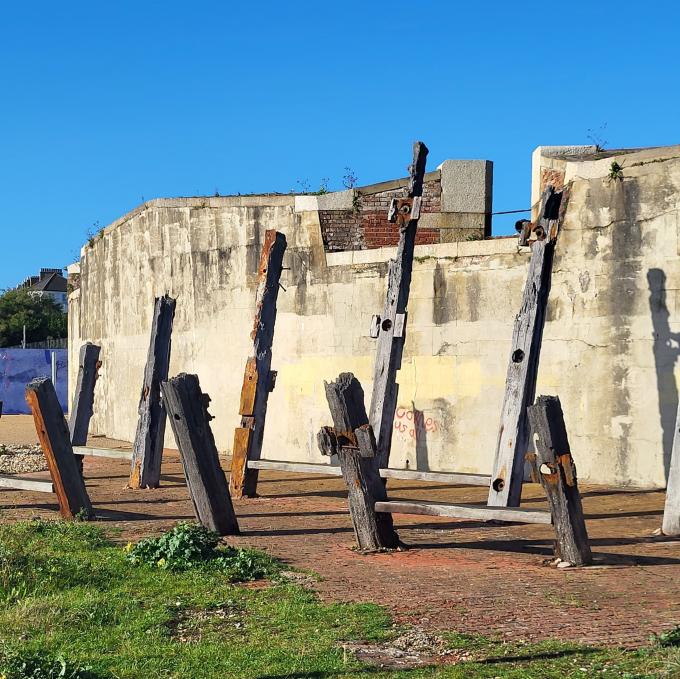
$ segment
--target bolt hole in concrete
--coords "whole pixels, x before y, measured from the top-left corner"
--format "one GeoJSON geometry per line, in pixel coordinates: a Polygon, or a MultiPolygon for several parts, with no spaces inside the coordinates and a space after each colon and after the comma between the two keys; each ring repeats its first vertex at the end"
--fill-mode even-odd
{"type": "Polygon", "coordinates": [[[179,420],[181,419],[179,415],[178,414],[174,414],[174,418],[175,420],[179,420]]]}
{"type": "Polygon", "coordinates": [[[516,349],[512,354],[512,361],[515,363],[521,363],[524,358],[524,354],[523,350],[519,349],[516,349]]]}
{"type": "Polygon", "coordinates": [[[392,323],[390,319],[386,319],[382,322],[381,326],[384,331],[388,330],[392,327],[392,323]]]}
{"type": "Polygon", "coordinates": [[[505,484],[503,479],[499,478],[498,478],[493,481],[492,485],[493,489],[497,492],[499,492],[503,490],[505,484]]]}

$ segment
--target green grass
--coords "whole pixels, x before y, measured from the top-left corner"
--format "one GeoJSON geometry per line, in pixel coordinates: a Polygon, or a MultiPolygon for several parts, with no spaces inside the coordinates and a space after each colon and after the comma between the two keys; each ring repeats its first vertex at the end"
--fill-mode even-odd
{"type": "MultiPolygon", "coordinates": [[[[0,526],[0,679],[48,679],[59,677],[75,679],[148,678],[164,677],[274,679],[288,677],[311,679],[368,677],[398,679],[505,677],[542,679],[582,677],[680,677],[680,649],[657,644],[639,652],[589,649],[557,644],[507,644],[483,638],[449,634],[446,639],[451,648],[470,651],[473,660],[453,666],[439,666],[399,672],[367,667],[342,650],[340,641],[359,640],[386,643],[398,632],[381,606],[361,604],[321,604],[312,592],[277,579],[275,562],[249,550],[236,570],[220,566],[223,555],[234,556],[231,550],[220,551],[217,561],[209,556],[174,569],[155,564],[135,563],[128,550],[109,542],[100,529],[90,523],[33,521],[0,526]],[[251,588],[231,582],[243,578],[251,564],[274,575],[270,586],[251,588]]],[[[157,555],[158,543],[148,544],[137,553],[157,555]]],[[[164,541],[178,554],[177,532],[164,541]]]]}

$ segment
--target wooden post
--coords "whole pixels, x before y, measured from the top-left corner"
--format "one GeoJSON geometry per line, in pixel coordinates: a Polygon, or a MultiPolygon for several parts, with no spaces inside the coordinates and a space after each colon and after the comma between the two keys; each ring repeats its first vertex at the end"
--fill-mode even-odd
{"type": "Polygon", "coordinates": [[[394,417],[397,405],[398,391],[395,374],[400,369],[405,338],[406,315],[410,289],[413,257],[417,227],[420,213],[422,190],[428,149],[423,142],[415,142],[413,148],[413,161],[409,169],[410,179],[405,199],[393,199],[388,216],[389,221],[399,224],[400,235],[396,257],[388,262],[388,285],[382,317],[376,319],[372,328],[372,336],[378,332],[369,420],[377,439],[377,455],[380,469],[388,467],[394,417]]]}
{"type": "Polygon", "coordinates": [[[208,412],[210,397],[202,392],[197,375],[183,373],[161,384],[163,400],[180,454],[196,517],[202,525],[220,535],[234,535],[239,533],[239,527],[230,496],[226,479],[220,464],[214,438],[209,424],[212,417],[208,412]]]}
{"type": "Polygon", "coordinates": [[[276,316],[276,307],[283,256],[287,246],[286,238],[282,233],[272,230],[266,230],[258,271],[258,286],[256,294],[256,309],[251,337],[253,341],[253,351],[246,364],[239,409],[241,417],[240,426],[235,431],[230,478],[230,491],[234,498],[255,497],[257,489],[258,469],[248,469],[248,460],[259,460],[261,456],[268,397],[274,387],[276,372],[271,370],[272,348],[276,316]]]}
{"type": "Polygon", "coordinates": [[[150,341],[138,411],[139,416],[133,448],[133,453],[129,483],[129,488],[154,488],[159,486],[166,418],[166,414],[160,398],[160,382],[167,380],[170,360],[172,326],[175,312],[176,300],[166,295],[155,299],[150,341]]]}
{"type": "Polygon", "coordinates": [[[326,394],[334,425],[333,429],[325,426],[318,434],[317,439],[322,454],[329,455],[338,454],[343,477],[348,489],[348,505],[359,549],[363,551],[372,551],[399,546],[399,541],[390,513],[376,513],[374,506],[376,501],[386,501],[385,483],[380,479],[375,439],[366,414],[363,389],[352,373],[342,373],[335,382],[325,383],[326,394]]]}
{"type": "Polygon", "coordinates": [[[67,518],[80,517],[90,519],[93,515],[92,506],[74,456],[67,425],[52,382],[47,378],[38,378],[29,383],[26,388],[26,400],[32,411],[38,437],[47,462],[62,517],[67,518]]]}
{"type": "Polygon", "coordinates": [[[556,536],[556,554],[562,561],[579,566],[591,563],[592,558],[577,481],[576,469],[571,453],[562,410],[559,398],[554,396],[539,396],[535,405],[528,407],[528,418],[533,431],[536,451],[536,464],[540,481],[547,495],[556,536]]]}
{"type": "Polygon", "coordinates": [[[666,494],[662,524],[662,534],[669,536],[680,536],[680,405],[679,403],[677,414],[666,489],[666,494]]]}
{"type": "Polygon", "coordinates": [[[519,506],[524,475],[524,463],[530,437],[526,408],[534,401],[541,345],[551,279],[553,256],[559,222],[560,204],[564,208],[566,201],[562,201],[562,193],[556,193],[551,185],[543,193],[538,225],[534,229],[539,239],[533,242],[531,258],[520,310],[515,320],[497,443],[488,498],[488,506],[519,506]]]}
{"type": "MultiPolygon", "coordinates": [[[[94,391],[99,369],[101,365],[99,358],[101,347],[88,342],[81,346],[79,358],[79,366],[77,380],[69,418],[69,432],[72,446],[86,446],[90,420],[93,414],[94,391]]],[[[76,455],[76,459],[79,470],[82,475],[83,455],[76,455]]]]}

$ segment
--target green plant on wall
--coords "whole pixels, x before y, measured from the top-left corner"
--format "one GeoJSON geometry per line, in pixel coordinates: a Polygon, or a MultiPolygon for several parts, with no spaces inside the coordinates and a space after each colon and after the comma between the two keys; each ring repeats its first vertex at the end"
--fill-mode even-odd
{"type": "Polygon", "coordinates": [[[610,180],[618,181],[622,181],[624,176],[623,173],[623,166],[618,163],[617,161],[613,161],[610,166],[609,175],[608,175],[610,180]]]}

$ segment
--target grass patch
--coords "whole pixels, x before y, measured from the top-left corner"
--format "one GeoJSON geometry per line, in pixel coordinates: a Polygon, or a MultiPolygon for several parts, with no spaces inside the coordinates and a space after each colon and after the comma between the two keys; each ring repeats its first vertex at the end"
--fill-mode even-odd
{"type": "Polygon", "coordinates": [[[163,536],[123,548],[111,543],[96,525],[74,522],[33,521],[0,526],[0,679],[92,679],[176,677],[254,679],[335,679],[369,676],[378,679],[482,678],[537,679],[585,677],[680,677],[680,648],[655,645],[639,652],[593,649],[561,644],[509,644],[481,637],[452,634],[444,636],[451,649],[465,650],[470,660],[457,664],[393,671],[363,664],[342,649],[343,642],[363,641],[386,646],[402,631],[395,628],[383,608],[369,604],[321,604],[313,592],[278,578],[279,564],[261,552],[226,548],[211,534],[184,523],[163,536]],[[271,577],[270,587],[251,589],[235,582],[260,577],[271,577]]]}

